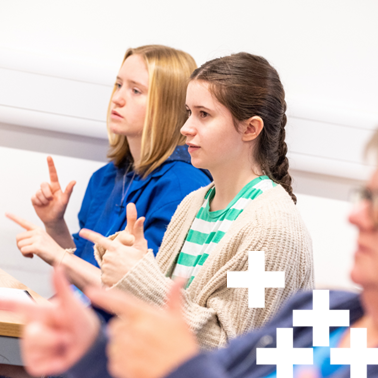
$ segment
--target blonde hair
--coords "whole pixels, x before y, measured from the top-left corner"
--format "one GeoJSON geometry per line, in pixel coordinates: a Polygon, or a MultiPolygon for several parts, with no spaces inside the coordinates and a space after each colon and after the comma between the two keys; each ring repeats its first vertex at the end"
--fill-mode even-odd
{"type": "MultiPolygon", "coordinates": [[[[127,50],[122,63],[131,55],[140,55],[145,61],[149,75],[149,83],[147,107],[142,135],[141,152],[140,160],[137,166],[134,165],[134,170],[144,178],[161,165],[173,152],[176,146],[184,144],[185,137],[181,135],[180,129],[186,121],[187,115],[185,107],[186,89],[190,75],[197,67],[193,58],[185,52],[161,45],[149,45],[136,48],[131,48],[127,50]]],[[[126,136],[113,134],[108,127],[108,135],[110,146],[108,157],[119,167],[127,158],[133,162],[126,136]]],[[[111,99],[110,101],[107,118],[109,121],[111,99]]],[[[112,99],[116,87],[113,88],[112,99]]]]}

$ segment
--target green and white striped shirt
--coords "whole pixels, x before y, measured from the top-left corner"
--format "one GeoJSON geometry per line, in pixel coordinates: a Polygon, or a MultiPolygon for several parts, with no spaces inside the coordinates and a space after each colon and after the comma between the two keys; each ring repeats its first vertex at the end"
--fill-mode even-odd
{"type": "Polygon", "coordinates": [[[172,275],[173,279],[181,277],[187,280],[186,288],[190,285],[196,275],[214,248],[220,241],[229,229],[232,224],[248,205],[250,202],[264,192],[272,188],[277,185],[267,176],[260,176],[245,185],[233,200],[229,204],[226,209],[210,212],[210,203],[215,195],[215,187],[212,187],[207,193],[203,204],[196,216],[187,235],[182,249],[178,257],[176,265],[172,275]]]}

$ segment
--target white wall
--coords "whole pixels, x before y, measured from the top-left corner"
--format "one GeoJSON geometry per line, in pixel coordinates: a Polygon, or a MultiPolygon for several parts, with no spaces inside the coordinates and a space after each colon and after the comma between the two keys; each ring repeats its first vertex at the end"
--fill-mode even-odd
{"type": "MultiPolygon", "coordinates": [[[[165,44],[191,52],[199,65],[211,58],[243,50],[264,56],[279,70],[286,89],[289,106],[288,138],[294,186],[299,198],[298,206],[313,236],[317,284],[322,285],[349,286],[348,270],[353,254],[355,232],[345,221],[349,206],[347,199],[350,188],[359,184],[369,175],[369,168],[362,162],[362,148],[378,121],[377,99],[378,75],[378,51],[375,47],[378,28],[376,21],[378,3],[373,0],[359,1],[340,0],[298,1],[193,1],[185,3],[170,0],[137,2],[114,0],[103,1],[93,0],[54,2],[46,0],[1,0],[0,5],[0,165],[1,179],[0,212],[11,211],[32,221],[37,220],[30,204],[30,196],[47,176],[45,161],[46,154],[53,154],[56,158],[62,184],[76,178],[78,183],[67,212],[67,219],[72,231],[77,228],[76,216],[90,174],[106,160],[105,112],[112,83],[127,47],[150,43],[165,44]]],[[[52,292],[48,284],[48,270],[44,263],[22,259],[15,245],[14,238],[19,228],[0,216],[0,267],[8,271],[46,296],[52,292]]]]}

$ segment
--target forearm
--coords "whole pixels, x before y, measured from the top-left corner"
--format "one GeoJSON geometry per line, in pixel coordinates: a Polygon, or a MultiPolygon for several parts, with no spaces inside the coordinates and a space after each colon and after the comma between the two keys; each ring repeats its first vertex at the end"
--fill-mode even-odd
{"type": "Polygon", "coordinates": [[[76,247],[68,228],[68,227],[64,219],[62,219],[62,220],[53,224],[45,224],[45,229],[48,234],[63,248],[74,248],[76,247]]]}
{"type": "Polygon", "coordinates": [[[101,270],[84,260],[74,255],[69,253],[65,253],[60,263],[64,268],[66,274],[69,281],[82,290],[87,286],[101,287],[101,270]]]}

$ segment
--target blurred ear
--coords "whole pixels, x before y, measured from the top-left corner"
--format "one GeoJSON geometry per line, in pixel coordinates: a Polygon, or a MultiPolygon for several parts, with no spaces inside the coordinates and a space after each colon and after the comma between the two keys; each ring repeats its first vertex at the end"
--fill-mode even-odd
{"type": "Polygon", "coordinates": [[[246,142],[249,142],[255,140],[260,134],[264,127],[264,122],[261,117],[257,116],[254,116],[247,120],[242,122],[241,128],[243,135],[242,140],[246,142]]]}

